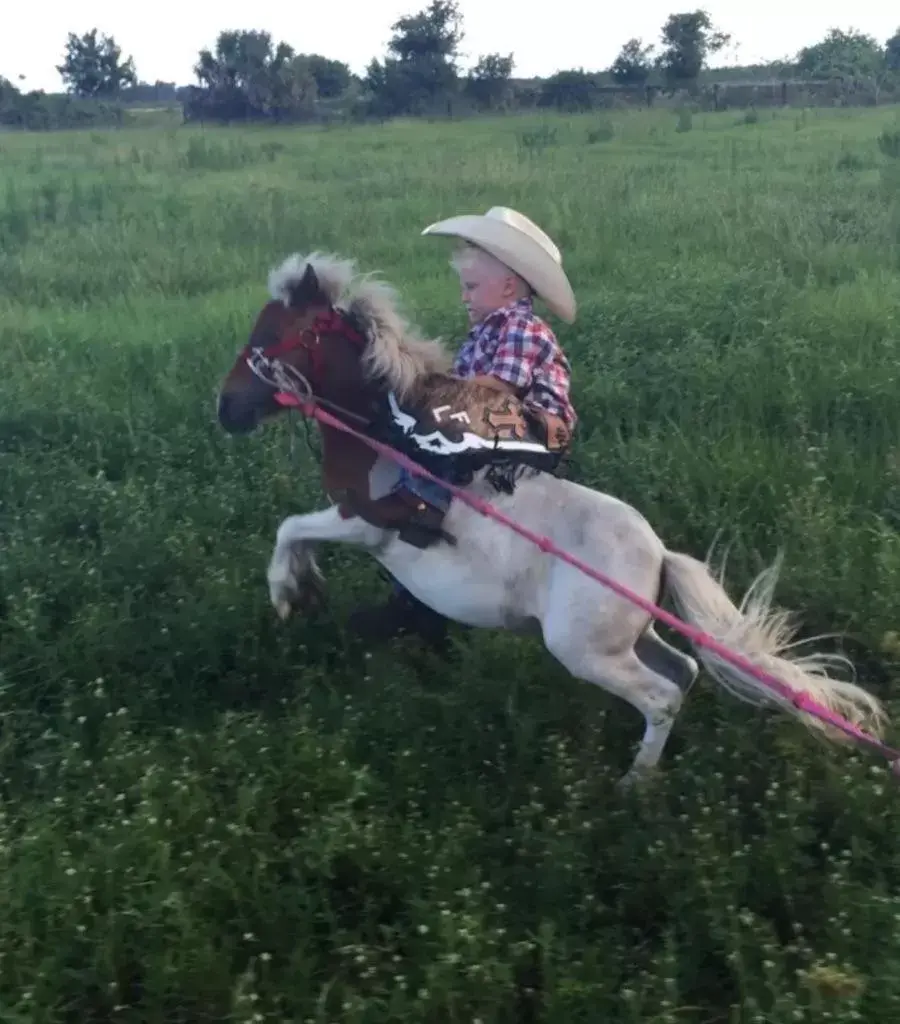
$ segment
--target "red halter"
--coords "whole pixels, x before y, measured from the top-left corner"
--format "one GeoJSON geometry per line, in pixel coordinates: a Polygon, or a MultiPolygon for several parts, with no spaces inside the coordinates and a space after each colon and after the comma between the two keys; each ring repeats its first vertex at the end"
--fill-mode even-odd
{"type": "Polygon", "coordinates": [[[314,377],[318,379],[323,368],[323,356],[320,341],[322,335],[339,335],[360,348],[365,345],[365,338],[361,333],[349,324],[337,310],[332,309],[317,316],[309,327],[299,331],[295,330],[290,331],[273,344],[260,348],[249,343],[245,347],[243,355],[247,357],[258,348],[266,358],[272,360],[298,349],[304,350],[310,358],[310,368],[314,377]]]}
{"type": "Polygon", "coordinates": [[[323,404],[362,424],[368,423],[367,419],[327,401],[315,394],[315,386],[321,384],[324,370],[324,355],[321,343],[321,334],[343,337],[361,350],[366,342],[365,336],[345,320],[338,310],[332,309],[317,316],[306,329],[289,331],[270,346],[256,346],[249,342],[245,347],[242,356],[252,372],[275,390],[275,401],[284,407],[299,407],[306,414],[314,403],[323,404]],[[278,357],[301,348],[309,357],[312,381],[278,357]]]}

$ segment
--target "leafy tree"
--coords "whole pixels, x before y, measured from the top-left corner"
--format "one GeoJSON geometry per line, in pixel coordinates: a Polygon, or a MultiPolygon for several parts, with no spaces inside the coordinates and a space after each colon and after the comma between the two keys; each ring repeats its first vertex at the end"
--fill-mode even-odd
{"type": "Polygon", "coordinates": [[[0,75],[0,124],[17,124],[22,95],[20,91],[14,84],[4,77],[0,75]]]}
{"type": "Polygon", "coordinates": [[[836,78],[841,80],[848,91],[868,88],[877,104],[881,89],[893,73],[887,48],[880,45],[872,36],[852,30],[846,31],[832,29],[821,42],[802,48],[797,57],[795,68],[801,74],[817,78],[836,78]]]}
{"type": "Polygon", "coordinates": [[[850,30],[846,32],[833,28],[822,41],[802,49],[797,56],[796,67],[800,73],[815,77],[852,77],[871,74],[880,70],[887,64],[885,51],[872,36],[850,30]]]}
{"type": "Polygon", "coordinates": [[[652,45],[644,46],[640,39],[632,38],[625,43],[609,70],[610,76],[616,84],[626,86],[639,86],[645,84],[652,72],[653,64],[651,56],[653,49],[652,45]]]}
{"type": "Polygon", "coordinates": [[[885,58],[888,69],[893,72],[900,70],[900,29],[898,29],[893,36],[886,41],[885,48],[885,58]]]}
{"type": "Polygon", "coordinates": [[[21,95],[20,90],[8,79],[0,74],[0,104],[6,100],[12,100],[21,95]]]}
{"type": "Polygon", "coordinates": [[[662,29],[663,49],[656,62],[671,88],[683,87],[694,88],[701,72],[705,67],[710,56],[724,48],[730,40],[730,36],[715,29],[708,13],[702,9],[694,12],[671,14],[662,29]]]}
{"type": "Polygon", "coordinates": [[[98,40],[98,30],[94,28],[80,37],[70,32],[68,36],[64,60],[57,70],[70,92],[79,97],[106,98],[117,95],[124,87],[136,85],[137,77],[132,57],[123,61],[121,49],[112,37],[103,35],[98,40]]]}
{"type": "Polygon", "coordinates": [[[342,96],[349,88],[353,79],[349,66],[341,61],[333,60],[317,54],[304,54],[297,58],[299,62],[305,65],[316,84],[318,95],[326,99],[332,99],[342,96]]]}
{"type": "Polygon", "coordinates": [[[469,71],[465,85],[466,93],[479,109],[496,109],[504,105],[510,94],[510,81],[514,62],[513,53],[503,56],[497,52],[480,57],[476,65],[469,71]]]}
{"type": "Polygon", "coordinates": [[[123,111],[120,105],[107,102],[100,102],[93,98],[82,99],[71,95],[50,95],[36,89],[25,94],[8,80],[0,76],[0,125],[35,131],[118,125],[122,123],[123,111]]]}
{"type": "Polygon", "coordinates": [[[363,80],[364,86],[370,97],[368,104],[369,112],[378,116],[387,117],[408,111],[412,105],[409,94],[409,83],[400,62],[387,58],[383,62],[373,58],[367,67],[363,80]]]}
{"type": "Polygon", "coordinates": [[[462,19],[456,0],[432,0],[427,7],[415,15],[402,17],[392,26],[393,36],[388,49],[400,61],[410,62],[424,57],[439,58],[455,71],[459,48],[463,35],[461,27],[462,19]]]}
{"type": "Polygon", "coordinates": [[[384,115],[423,113],[452,96],[458,85],[458,66],[459,46],[462,40],[462,19],[456,0],[433,0],[420,13],[400,18],[392,27],[393,36],[388,46],[388,55],[382,63],[374,58],[368,67],[365,82],[372,96],[372,111],[384,115]]]}
{"type": "Polygon", "coordinates": [[[276,120],[293,119],[311,114],[318,93],[309,58],[297,57],[291,46],[282,42],[274,47],[270,33],[262,31],[224,31],[219,34],[214,53],[207,49],[201,51],[194,70],[202,89],[192,92],[185,111],[185,117],[207,116],[215,119],[230,120],[271,118],[276,120]]]}
{"type": "Polygon", "coordinates": [[[590,110],[595,104],[597,99],[599,84],[598,76],[582,69],[571,69],[558,72],[543,82],[539,102],[540,106],[551,107],[571,112],[590,110]]]}

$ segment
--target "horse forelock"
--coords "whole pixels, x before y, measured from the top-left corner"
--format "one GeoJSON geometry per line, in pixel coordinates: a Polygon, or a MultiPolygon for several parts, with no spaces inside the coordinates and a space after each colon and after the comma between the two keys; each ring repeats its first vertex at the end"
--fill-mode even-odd
{"type": "Polygon", "coordinates": [[[307,256],[291,255],[269,275],[269,291],[273,300],[289,304],[291,290],[300,282],[309,264],[313,267],[320,286],[332,306],[352,317],[367,338],[363,359],[364,372],[371,379],[384,381],[401,399],[407,396],[419,379],[428,374],[448,372],[451,360],[440,339],[426,339],[401,312],[398,293],[391,285],[371,274],[358,274],[355,260],[314,252],[307,256]]]}
{"type": "Polygon", "coordinates": [[[356,276],[356,264],[354,260],[315,251],[306,256],[296,253],[289,256],[276,268],[270,272],[268,280],[268,289],[273,300],[282,302],[285,306],[289,305],[292,290],[300,283],[307,269],[311,265],[315,272],[321,289],[333,306],[337,306],[356,276]]]}

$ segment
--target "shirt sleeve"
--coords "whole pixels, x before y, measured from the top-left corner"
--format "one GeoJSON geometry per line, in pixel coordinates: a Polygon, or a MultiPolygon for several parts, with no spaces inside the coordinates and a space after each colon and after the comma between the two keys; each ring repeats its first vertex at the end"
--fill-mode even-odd
{"type": "Polygon", "coordinates": [[[532,385],[536,368],[552,356],[552,342],[542,324],[526,317],[512,317],[504,324],[499,333],[499,339],[489,373],[519,389],[526,389],[532,385]]]}

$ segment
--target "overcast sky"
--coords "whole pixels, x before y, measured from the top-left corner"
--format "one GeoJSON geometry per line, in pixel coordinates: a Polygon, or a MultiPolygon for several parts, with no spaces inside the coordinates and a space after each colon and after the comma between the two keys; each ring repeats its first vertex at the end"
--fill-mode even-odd
{"type": "MultiPolygon", "coordinates": [[[[59,90],[62,86],[54,66],[60,63],[68,32],[80,34],[93,28],[114,36],[126,55],[133,56],[142,81],[169,80],[183,86],[194,81],[192,67],[201,48],[213,46],[218,32],[227,29],[268,30],[276,41],[286,41],[299,52],[313,52],[346,62],[359,74],[373,56],[382,56],[394,21],[427,5],[427,0],[329,0],[323,3],[282,0],[214,0],[137,2],[136,6],[119,0],[12,0],[0,39],[0,73],[25,89],[59,90]]],[[[461,0],[465,35],[462,46],[466,67],[486,52],[514,53],[516,76],[546,76],[560,69],[578,67],[601,71],[611,63],[623,42],[634,35],[655,43],[664,20],[673,11],[694,9],[692,3],[652,0],[606,6],[594,0],[530,0],[461,0]]],[[[751,3],[734,0],[695,0],[706,8],[719,28],[731,34],[735,44],[721,62],[752,63],[787,56],[822,37],[832,27],[865,31],[883,42],[900,27],[900,11],[885,0],[755,0],[751,3]]]]}

